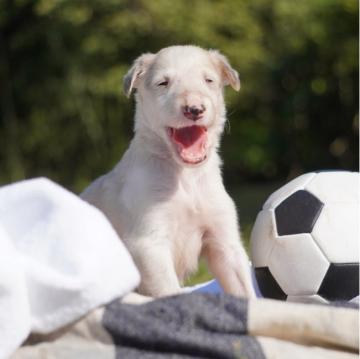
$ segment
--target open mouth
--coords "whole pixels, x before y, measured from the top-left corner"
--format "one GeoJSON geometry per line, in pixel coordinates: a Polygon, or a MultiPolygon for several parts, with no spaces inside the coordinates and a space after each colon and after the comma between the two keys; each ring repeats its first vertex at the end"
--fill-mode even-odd
{"type": "Polygon", "coordinates": [[[194,125],[186,127],[178,128],[167,128],[169,136],[171,140],[175,146],[176,150],[182,161],[188,164],[198,164],[206,159],[207,130],[205,127],[201,126],[194,125]]]}

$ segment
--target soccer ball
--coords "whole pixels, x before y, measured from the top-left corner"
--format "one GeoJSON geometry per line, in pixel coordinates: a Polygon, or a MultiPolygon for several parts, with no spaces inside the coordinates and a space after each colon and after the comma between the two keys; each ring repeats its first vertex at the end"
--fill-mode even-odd
{"type": "Polygon", "coordinates": [[[359,295],[359,173],[339,171],[305,174],[293,180],[272,194],[267,200],[258,215],[251,236],[251,257],[259,288],[264,297],[294,301],[313,302],[351,301],[359,295]]]}

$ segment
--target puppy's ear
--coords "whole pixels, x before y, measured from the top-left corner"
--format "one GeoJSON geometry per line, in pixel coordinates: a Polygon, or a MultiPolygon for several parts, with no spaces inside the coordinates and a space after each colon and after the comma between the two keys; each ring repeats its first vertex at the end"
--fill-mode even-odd
{"type": "Polygon", "coordinates": [[[156,54],[149,53],[145,53],[139,57],[134,61],[133,65],[123,79],[123,89],[127,97],[130,97],[132,90],[138,87],[139,81],[151,64],[156,54]]]}
{"type": "Polygon", "coordinates": [[[224,86],[229,85],[235,90],[238,91],[240,90],[240,81],[239,76],[237,71],[232,68],[227,59],[227,58],[216,50],[209,50],[209,53],[212,60],[215,65],[218,69],[222,77],[224,86]]]}

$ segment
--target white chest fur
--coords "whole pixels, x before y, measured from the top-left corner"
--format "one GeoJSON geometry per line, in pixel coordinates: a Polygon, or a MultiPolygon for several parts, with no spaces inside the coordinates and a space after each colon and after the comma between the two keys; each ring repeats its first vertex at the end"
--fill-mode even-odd
{"type": "Polygon", "coordinates": [[[122,207],[121,211],[117,210],[117,221],[121,221],[119,229],[121,236],[131,251],[137,251],[139,246],[151,246],[156,245],[167,247],[173,260],[176,273],[180,281],[197,268],[198,260],[203,244],[204,236],[209,230],[211,218],[215,218],[213,213],[218,206],[219,194],[224,192],[219,171],[215,159],[202,168],[183,168],[178,172],[168,168],[168,164],[148,161],[135,169],[132,176],[127,176],[127,180],[124,184],[120,197],[121,204],[116,204],[117,208],[122,207]],[[216,171],[208,168],[216,166],[216,171]]]}
{"type": "MultiPolygon", "coordinates": [[[[223,187],[220,169],[220,161],[215,151],[205,164],[194,168],[176,167],[165,158],[151,156],[148,152],[136,150],[131,146],[120,163],[108,174],[100,178],[85,190],[82,197],[102,210],[107,216],[130,252],[141,273],[142,281],[139,289],[142,294],[161,295],[172,294],[180,291],[180,284],[187,275],[196,269],[200,253],[204,250],[213,270],[232,292],[232,286],[236,286],[236,294],[242,290],[234,276],[237,271],[237,263],[245,263],[239,268],[249,278],[248,270],[246,268],[246,256],[240,244],[239,239],[235,206],[223,187]]],[[[246,286],[249,287],[250,280],[246,279],[246,286]]]]}

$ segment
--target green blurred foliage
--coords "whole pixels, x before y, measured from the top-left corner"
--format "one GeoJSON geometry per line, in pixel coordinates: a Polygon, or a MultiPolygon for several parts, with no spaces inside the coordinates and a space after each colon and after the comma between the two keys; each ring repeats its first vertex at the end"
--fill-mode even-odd
{"type": "Polygon", "coordinates": [[[225,175],[230,185],[240,181],[275,180],[292,177],[304,171],[327,168],[358,169],[358,2],[354,0],[304,0],[300,2],[285,0],[200,0],[196,1],[96,0],[3,0],[0,4],[0,184],[40,175],[47,176],[75,191],[80,191],[95,177],[109,170],[119,159],[127,146],[132,134],[133,101],[128,101],[121,92],[121,79],[134,59],[143,52],[155,51],[172,44],[195,44],[207,48],[217,48],[227,56],[240,74],[242,85],[240,94],[227,90],[230,133],[225,134],[222,150],[225,161],[225,175]]]}

